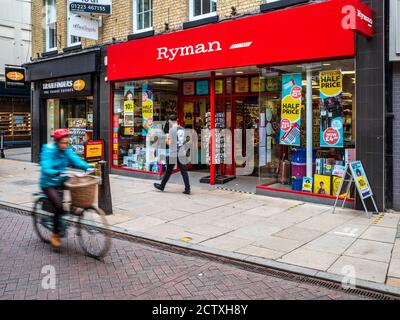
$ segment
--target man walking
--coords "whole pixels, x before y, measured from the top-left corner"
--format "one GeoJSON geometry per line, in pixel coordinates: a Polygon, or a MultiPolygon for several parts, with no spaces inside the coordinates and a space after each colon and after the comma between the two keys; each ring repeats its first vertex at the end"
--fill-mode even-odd
{"type": "Polygon", "coordinates": [[[175,164],[177,164],[182,176],[185,186],[185,191],[182,193],[189,195],[190,193],[190,188],[189,177],[184,164],[181,162],[180,155],[180,150],[186,141],[185,132],[184,128],[178,125],[177,116],[174,114],[169,117],[169,133],[167,133],[167,137],[166,142],[169,148],[169,155],[167,158],[167,167],[166,172],[161,182],[161,184],[155,183],[154,186],[157,190],[163,191],[173,171],[175,164]]]}

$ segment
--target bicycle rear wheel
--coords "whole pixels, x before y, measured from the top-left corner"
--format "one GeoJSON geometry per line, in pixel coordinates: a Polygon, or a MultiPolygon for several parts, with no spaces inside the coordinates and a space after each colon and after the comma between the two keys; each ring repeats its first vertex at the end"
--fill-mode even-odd
{"type": "Polygon", "coordinates": [[[89,256],[98,259],[102,257],[107,253],[109,249],[111,244],[111,240],[107,220],[105,214],[102,210],[96,207],[92,207],[84,210],[79,217],[77,229],[77,233],[79,240],[80,245],[83,251],[89,256]],[[87,224],[88,221],[93,221],[102,224],[101,228],[87,224]]]}
{"type": "Polygon", "coordinates": [[[45,243],[50,243],[50,239],[52,235],[53,225],[52,217],[40,214],[39,211],[45,211],[44,208],[45,204],[47,204],[48,200],[41,198],[39,198],[39,199],[35,201],[32,214],[34,229],[39,238],[45,243]]]}

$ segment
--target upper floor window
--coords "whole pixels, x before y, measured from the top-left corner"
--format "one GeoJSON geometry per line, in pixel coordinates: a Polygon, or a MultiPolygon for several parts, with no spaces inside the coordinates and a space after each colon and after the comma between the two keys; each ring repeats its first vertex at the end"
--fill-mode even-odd
{"type": "Polygon", "coordinates": [[[56,17],[56,0],[46,0],[46,4],[45,2],[46,7],[46,11],[45,26],[46,30],[45,34],[46,38],[46,51],[48,51],[53,50],[57,48],[57,38],[56,17]]]}
{"type": "Polygon", "coordinates": [[[152,5],[152,0],[133,0],[133,24],[134,32],[142,32],[149,31],[153,29],[152,5]]]}
{"type": "MultiPolygon", "coordinates": [[[[70,32],[69,28],[67,26],[67,45],[68,47],[81,44],[81,38],[77,36],[71,35],[70,32]]],[[[68,1],[67,2],[67,13],[68,25],[69,23],[69,22],[71,14],[69,7],[69,6],[72,1],[70,0],[68,1]]]]}
{"type": "Polygon", "coordinates": [[[209,17],[214,16],[216,15],[217,5],[217,0],[189,0],[189,16],[190,20],[194,20],[201,19],[209,17]]]}

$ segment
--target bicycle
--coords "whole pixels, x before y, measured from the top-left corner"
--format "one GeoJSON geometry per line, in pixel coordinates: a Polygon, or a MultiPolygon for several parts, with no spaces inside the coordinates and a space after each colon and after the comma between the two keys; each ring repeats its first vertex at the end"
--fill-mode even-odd
{"type": "MultiPolygon", "coordinates": [[[[58,191],[63,198],[64,214],[60,219],[60,225],[61,237],[66,237],[71,224],[65,217],[70,217],[69,221],[73,217],[77,217],[76,228],[76,234],[78,237],[80,245],[85,254],[93,258],[99,259],[107,253],[111,245],[111,239],[109,233],[107,220],[104,211],[94,205],[86,208],[81,208],[73,206],[71,201],[64,200],[64,189],[59,189],[58,191]],[[101,227],[97,226],[93,222],[100,220],[101,227]],[[89,223],[84,223],[84,220],[92,221],[89,223]],[[97,244],[97,250],[93,247],[97,244]]],[[[34,229],[39,238],[45,243],[50,243],[50,238],[53,232],[53,216],[55,209],[44,193],[37,192],[32,195],[37,198],[34,202],[32,217],[33,221],[34,229]]],[[[78,178],[83,176],[74,176],[78,178]]]]}

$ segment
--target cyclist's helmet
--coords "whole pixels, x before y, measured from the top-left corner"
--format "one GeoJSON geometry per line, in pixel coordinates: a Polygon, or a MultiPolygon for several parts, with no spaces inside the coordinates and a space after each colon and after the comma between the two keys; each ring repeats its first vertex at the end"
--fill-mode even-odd
{"type": "Polygon", "coordinates": [[[53,134],[53,139],[56,141],[60,140],[61,138],[68,137],[69,135],[69,131],[67,129],[63,128],[59,129],[56,129],[53,134]]]}

